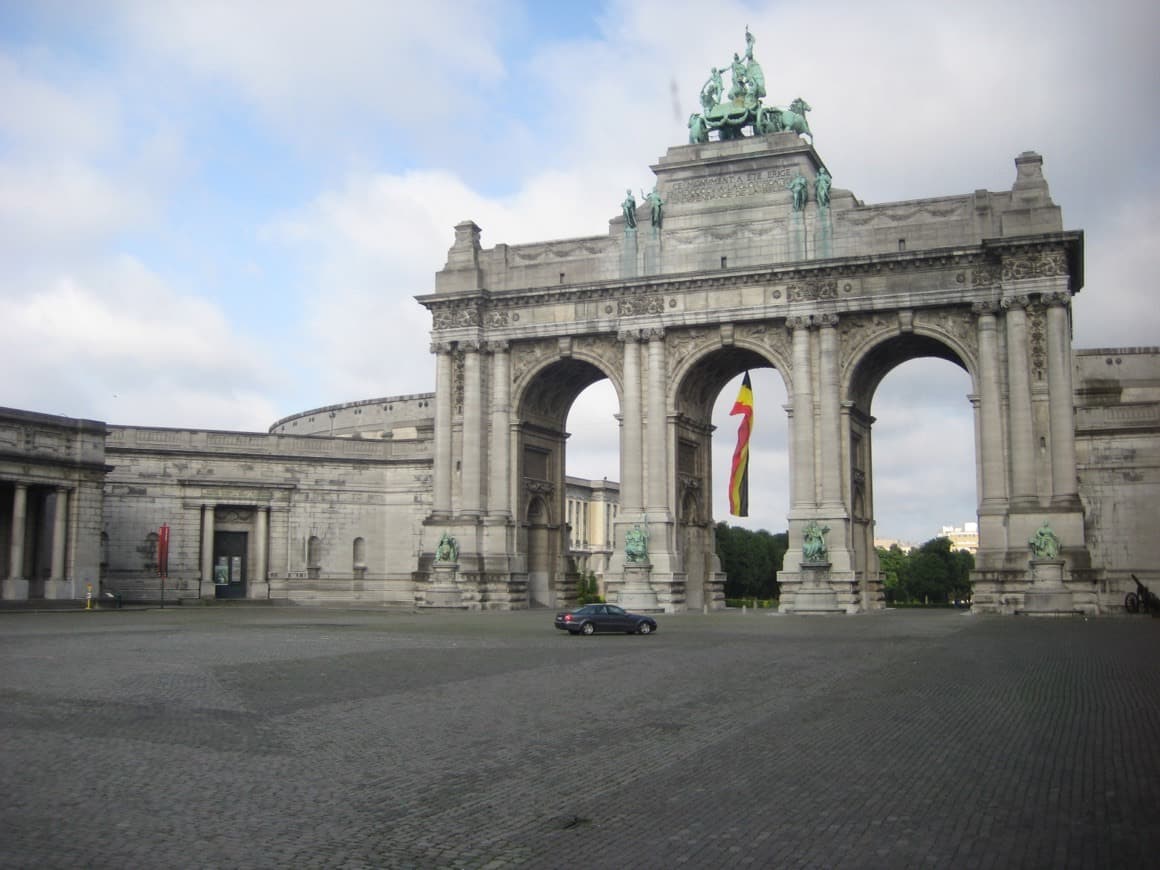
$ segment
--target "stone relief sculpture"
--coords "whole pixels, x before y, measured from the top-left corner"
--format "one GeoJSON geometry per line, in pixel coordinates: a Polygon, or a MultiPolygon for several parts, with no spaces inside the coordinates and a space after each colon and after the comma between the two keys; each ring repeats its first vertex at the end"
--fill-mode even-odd
{"type": "Polygon", "coordinates": [[[638,524],[625,533],[625,554],[627,563],[644,563],[648,562],[647,539],[647,532],[641,529],[638,524]]]}
{"type": "Polygon", "coordinates": [[[1034,559],[1057,559],[1059,555],[1061,544],[1060,540],[1050,527],[1049,522],[1045,521],[1028,542],[1034,559]]]}
{"type": "Polygon", "coordinates": [[[829,531],[829,527],[819,526],[816,521],[811,521],[803,531],[802,557],[804,562],[826,562],[828,551],[824,538],[825,534],[829,531]]]}
{"type": "Polygon", "coordinates": [[[439,562],[453,562],[457,561],[459,552],[459,547],[456,539],[447,532],[444,532],[436,549],[435,560],[439,562]]]}

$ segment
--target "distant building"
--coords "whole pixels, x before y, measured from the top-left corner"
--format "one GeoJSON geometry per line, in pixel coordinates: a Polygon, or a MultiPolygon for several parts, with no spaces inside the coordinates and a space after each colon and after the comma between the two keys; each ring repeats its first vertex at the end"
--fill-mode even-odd
{"type": "Polygon", "coordinates": [[[591,572],[602,579],[614,548],[614,523],[619,510],[620,483],[608,480],[594,481],[566,476],[566,504],[569,550],[578,571],[585,574],[591,572]]]}
{"type": "Polygon", "coordinates": [[[879,548],[888,550],[893,546],[897,546],[902,552],[907,553],[914,549],[915,545],[898,539],[875,538],[874,543],[875,548],[879,548]]]}
{"type": "Polygon", "coordinates": [[[963,550],[975,555],[978,550],[978,522],[964,522],[963,527],[943,526],[940,531],[939,536],[949,538],[952,545],[952,550],[963,550]]]}

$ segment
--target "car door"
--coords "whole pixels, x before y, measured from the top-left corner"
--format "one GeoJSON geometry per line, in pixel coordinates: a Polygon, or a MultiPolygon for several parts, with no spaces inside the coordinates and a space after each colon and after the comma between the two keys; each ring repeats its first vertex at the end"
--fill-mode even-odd
{"type": "Polygon", "coordinates": [[[632,627],[631,619],[628,613],[618,606],[612,605],[607,605],[607,628],[604,630],[613,631],[629,631],[632,627]]]}

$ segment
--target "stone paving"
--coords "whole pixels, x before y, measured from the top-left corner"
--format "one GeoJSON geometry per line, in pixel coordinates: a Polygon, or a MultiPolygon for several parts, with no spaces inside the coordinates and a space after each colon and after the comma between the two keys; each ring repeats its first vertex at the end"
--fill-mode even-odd
{"type": "Polygon", "coordinates": [[[732,613],[661,617],[657,635],[572,637],[551,628],[551,613],[413,614],[297,608],[230,607],[46,613],[0,613],[0,866],[7,867],[854,867],[1155,867],[1160,847],[1160,620],[1146,617],[1044,620],[901,611],[846,617],[800,617],[732,613]]]}

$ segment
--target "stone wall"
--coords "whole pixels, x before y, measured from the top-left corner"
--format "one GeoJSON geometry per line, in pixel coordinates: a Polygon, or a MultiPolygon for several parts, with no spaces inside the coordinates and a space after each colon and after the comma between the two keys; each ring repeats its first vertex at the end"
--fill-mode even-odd
{"type": "Polygon", "coordinates": [[[414,594],[412,578],[423,519],[430,511],[430,440],[359,440],[191,430],[114,427],[109,432],[108,455],[113,467],[105,489],[106,585],[131,599],[156,600],[160,597],[155,535],[163,522],[171,528],[167,597],[191,599],[216,597],[211,577],[207,577],[204,529],[247,534],[245,598],[327,603],[353,602],[413,606],[414,594]]]}
{"type": "Polygon", "coordinates": [[[97,422],[0,407],[0,587],[3,599],[16,601],[43,599],[83,599],[91,586],[98,593],[103,482],[105,475],[105,424],[97,422]]]}
{"type": "Polygon", "coordinates": [[[1160,592],[1160,536],[1157,532],[1157,510],[1160,505],[1160,347],[1079,350],[1075,353],[1076,441],[1080,495],[1085,507],[1086,533],[1094,564],[1103,569],[1100,587],[1102,605],[1114,608],[1122,604],[1124,594],[1135,587],[1129,576],[1134,573],[1155,592],[1160,592]]]}

